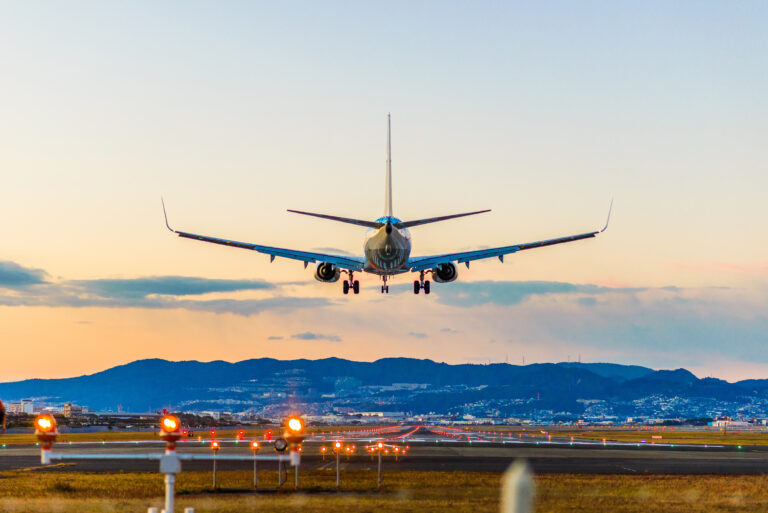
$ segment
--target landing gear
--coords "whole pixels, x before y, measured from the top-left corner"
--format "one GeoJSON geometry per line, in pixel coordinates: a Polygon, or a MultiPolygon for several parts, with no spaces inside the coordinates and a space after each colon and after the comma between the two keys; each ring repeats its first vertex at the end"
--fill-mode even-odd
{"type": "Polygon", "coordinates": [[[354,276],[352,271],[347,271],[349,276],[349,280],[344,280],[343,285],[343,294],[347,295],[351,289],[354,294],[359,294],[360,286],[358,280],[354,280],[354,276]]]}
{"type": "Polygon", "coordinates": [[[382,276],[383,281],[383,285],[381,287],[381,293],[386,294],[388,294],[389,290],[389,288],[387,284],[387,276],[385,275],[382,276]]]}
{"type": "Polygon", "coordinates": [[[419,280],[414,281],[414,294],[418,295],[423,288],[425,294],[429,294],[431,289],[430,281],[424,279],[424,275],[425,275],[424,271],[421,271],[419,280]]]}

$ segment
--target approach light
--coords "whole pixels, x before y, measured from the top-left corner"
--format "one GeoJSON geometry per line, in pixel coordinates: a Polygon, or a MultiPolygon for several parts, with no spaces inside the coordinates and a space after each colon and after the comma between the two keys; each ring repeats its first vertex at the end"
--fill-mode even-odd
{"type": "Polygon", "coordinates": [[[58,434],[56,420],[51,414],[41,414],[36,419],[34,424],[36,429],[35,433],[39,442],[38,443],[42,448],[41,462],[44,464],[50,464],[50,459],[49,452],[58,434]]]}
{"type": "Polygon", "coordinates": [[[286,420],[286,426],[283,437],[288,444],[290,444],[292,452],[293,451],[297,450],[298,446],[306,437],[305,426],[301,418],[294,416],[286,420]]]}
{"type": "Polygon", "coordinates": [[[172,415],[166,415],[161,418],[160,426],[161,424],[161,430],[166,433],[170,433],[179,431],[180,422],[178,418],[172,415]]]}
{"type": "Polygon", "coordinates": [[[258,441],[254,440],[251,443],[251,447],[252,451],[257,452],[260,448],[258,441]]]}
{"type": "Polygon", "coordinates": [[[54,417],[49,414],[41,414],[35,419],[36,434],[51,434],[56,433],[57,424],[54,417]]]}
{"type": "Polygon", "coordinates": [[[377,448],[380,450],[383,449],[384,445],[382,442],[378,442],[377,444],[377,448]]]}
{"type": "Polygon", "coordinates": [[[160,436],[166,443],[166,450],[174,450],[177,442],[181,437],[180,424],[181,426],[180,420],[174,415],[167,414],[160,418],[160,436]]]}
{"type": "Polygon", "coordinates": [[[325,453],[327,450],[328,449],[324,446],[322,447],[321,448],[321,452],[325,453]]]}
{"type": "Polygon", "coordinates": [[[218,451],[220,449],[220,445],[218,441],[214,440],[211,443],[211,449],[214,453],[218,451]]]}

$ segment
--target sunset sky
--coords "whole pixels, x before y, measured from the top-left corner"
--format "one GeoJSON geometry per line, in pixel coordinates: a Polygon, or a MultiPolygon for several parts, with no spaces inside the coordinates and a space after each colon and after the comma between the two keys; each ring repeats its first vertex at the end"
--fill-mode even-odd
{"type": "Polygon", "coordinates": [[[768,65],[767,3],[763,2],[289,2],[24,2],[0,2],[0,323],[0,381],[81,375],[142,358],[237,361],[255,357],[375,359],[394,355],[454,363],[604,361],[689,370],[730,380],[768,376],[768,206],[768,65]],[[381,296],[375,276],[361,276],[361,295],[343,297],[340,284],[319,284],[301,263],[177,238],[165,229],[159,197],[164,196],[171,223],[178,229],[287,248],[361,254],[365,229],[286,213],[288,208],[373,220],[383,214],[386,113],[391,112],[395,216],[412,219],[490,208],[492,213],[412,229],[414,256],[526,242],[601,228],[611,199],[615,199],[611,227],[596,239],[531,251],[459,267],[459,282],[434,286],[431,296],[411,294],[411,275],[396,278],[390,295],[381,296]]]}

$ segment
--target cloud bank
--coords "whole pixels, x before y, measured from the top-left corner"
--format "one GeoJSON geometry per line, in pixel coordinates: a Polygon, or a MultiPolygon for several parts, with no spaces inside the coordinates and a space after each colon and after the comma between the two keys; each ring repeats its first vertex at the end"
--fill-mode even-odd
{"type": "Polygon", "coordinates": [[[41,270],[26,268],[15,263],[5,261],[0,263],[0,306],[85,307],[168,309],[182,309],[249,316],[268,310],[312,308],[328,306],[334,303],[325,298],[288,297],[280,295],[282,285],[258,280],[228,280],[178,276],[161,276],[120,279],[109,279],[50,281],[47,273],[41,270]],[[269,291],[273,297],[258,299],[190,299],[189,296],[200,296],[212,293],[237,292],[243,291],[269,291]]]}

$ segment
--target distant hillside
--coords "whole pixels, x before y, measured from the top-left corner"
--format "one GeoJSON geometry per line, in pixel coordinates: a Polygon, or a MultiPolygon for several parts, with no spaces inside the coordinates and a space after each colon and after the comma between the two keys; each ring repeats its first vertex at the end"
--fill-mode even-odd
{"type": "Polygon", "coordinates": [[[643,377],[654,372],[654,370],[646,367],[631,365],[625,365],[609,363],[592,363],[570,362],[562,362],[557,364],[561,366],[584,369],[603,377],[624,380],[629,380],[643,377]]]}
{"type": "Polygon", "coordinates": [[[86,376],[48,380],[36,379],[0,384],[0,398],[7,402],[29,397],[48,403],[75,403],[99,410],[116,410],[118,405],[129,411],[154,411],[164,407],[192,411],[214,410],[239,412],[244,411],[267,413],[294,406],[306,412],[323,413],[332,409],[450,413],[459,415],[469,412],[515,415],[533,411],[584,412],[585,404],[597,401],[623,401],[627,404],[615,410],[621,414],[632,409],[632,400],[657,395],[684,398],[696,397],[714,400],[734,400],[741,397],[764,397],[768,391],[768,382],[759,380],[731,383],[711,378],[700,379],[684,369],[655,371],[644,367],[602,363],[535,364],[523,366],[503,364],[477,365],[453,365],[409,358],[388,358],[370,362],[356,362],[337,358],[285,361],[263,358],[232,363],[217,361],[204,363],[195,361],[172,362],[159,359],[140,360],[86,376]]]}

